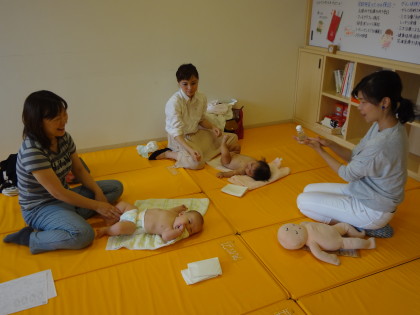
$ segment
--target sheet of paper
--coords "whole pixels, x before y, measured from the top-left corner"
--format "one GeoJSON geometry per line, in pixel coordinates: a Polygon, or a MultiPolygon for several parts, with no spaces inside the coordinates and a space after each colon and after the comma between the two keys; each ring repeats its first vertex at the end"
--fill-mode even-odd
{"type": "Polygon", "coordinates": [[[46,270],[6,282],[0,284],[0,315],[9,314],[41,305],[46,304],[48,299],[57,296],[51,270],[46,270]]]}

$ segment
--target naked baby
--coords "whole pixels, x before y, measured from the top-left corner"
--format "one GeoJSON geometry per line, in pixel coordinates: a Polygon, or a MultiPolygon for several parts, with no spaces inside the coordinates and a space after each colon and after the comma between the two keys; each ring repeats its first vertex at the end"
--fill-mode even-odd
{"type": "Polygon", "coordinates": [[[225,135],[222,140],[221,147],[221,164],[225,167],[232,170],[227,172],[220,172],[215,175],[219,178],[230,177],[237,175],[247,175],[257,181],[266,181],[270,179],[271,173],[270,168],[268,164],[265,159],[259,160],[249,156],[240,154],[240,148],[235,148],[230,152],[226,143],[227,139],[225,135]]]}

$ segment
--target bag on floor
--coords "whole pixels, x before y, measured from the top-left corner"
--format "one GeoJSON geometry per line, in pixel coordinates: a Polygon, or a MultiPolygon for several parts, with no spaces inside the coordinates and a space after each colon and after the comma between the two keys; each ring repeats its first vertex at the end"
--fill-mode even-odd
{"type": "Polygon", "coordinates": [[[8,158],[7,159],[0,162],[0,192],[4,191],[2,190],[13,186],[17,187],[16,163],[17,161],[17,154],[10,154],[8,158]]]}
{"type": "Polygon", "coordinates": [[[244,135],[243,118],[243,107],[239,108],[232,108],[233,115],[232,119],[226,121],[225,130],[225,132],[235,133],[238,137],[238,139],[243,139],[244,135]]]}

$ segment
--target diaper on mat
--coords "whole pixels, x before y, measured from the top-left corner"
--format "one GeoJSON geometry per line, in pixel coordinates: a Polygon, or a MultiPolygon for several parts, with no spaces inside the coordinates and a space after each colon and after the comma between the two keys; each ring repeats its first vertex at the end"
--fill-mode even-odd
{"type": "MultiPolygon", "coordinates": [[[[170,245],[180,240],[189,236],[187,230],[184,230],[183,234],[174,240],[168,242],[164,242],[160,235],[150,234],[146,233],[139,227],[133,235],[122,235],[109,237],[106,248],[108,250],[115,250],[123,247],[135,250],[151,250],[170,245]]],[[[149,208],[155,208],[170,209],[184,204],[189,210],[195,210],[199,212],[204,216],[208,208],[210,202],[208,198],[189,198],[187,199],[158,199],[136,200],[135,205],[139,211],[139,215],[149,208]]]]}

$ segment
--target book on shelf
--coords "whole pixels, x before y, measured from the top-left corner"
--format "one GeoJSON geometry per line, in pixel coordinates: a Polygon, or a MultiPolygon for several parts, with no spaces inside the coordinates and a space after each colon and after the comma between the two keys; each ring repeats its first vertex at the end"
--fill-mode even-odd
{"type": "Polygon", "coordinates": [[[354,62],[347,62],[343,74],[343,81],[341,89],[341,94],[345,97],[350,97],[351,93],[351,83],[354,70],[354,62]]]}
{"type": "Polygon", "coordinates": [[[335,83],[336,93],[340,93],[341,91],[343,75],[343,70],[335,70],[333,71],[335,83]]]}

